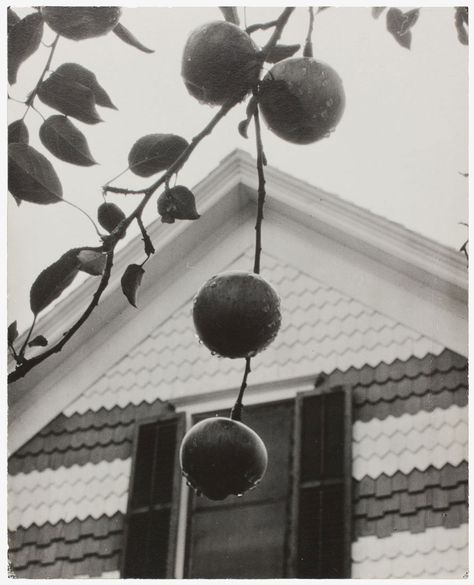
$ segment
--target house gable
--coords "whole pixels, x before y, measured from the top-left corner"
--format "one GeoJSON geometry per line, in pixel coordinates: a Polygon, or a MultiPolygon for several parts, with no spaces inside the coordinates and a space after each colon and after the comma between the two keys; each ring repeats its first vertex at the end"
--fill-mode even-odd
{"type": "MultiPolygon", "coordinates": [[[[140,292],[139,313],[129,307],[121,292],[119,281],[125,267],[140,254],[141,242],[137,237],[117,257],[110,286],[100,307],[60,354],[51,358],[13,385],[9,394],[10,423],[9,432],[9,449],[11,453],[85,391],[123,355],[127,355],[143,337],[181,307],[191,297],[206,278],[232,262],[236,252],[247,249],[252,240],[256,195],[254,162],[248,154],[236,150],[195,189],[202,215],[198,222],[184,222],[170,226],[156,222],[148,229],[158,251],[147,264],[147,272],[140,292]],[[101,360],[93,359],[100,350],[101,360]]],[[[467,355],[467,276],[461,256],[443,247],[274,169],[267,168],[268,193],[264,227],[265,250],[303,272],[391,318],[438,344],[467,355]]],[[[53,339],[68,327],[92,293],[96,281],[91,279],[58,305],[59,320],[47,314],[41,328],[53,339]]]]}

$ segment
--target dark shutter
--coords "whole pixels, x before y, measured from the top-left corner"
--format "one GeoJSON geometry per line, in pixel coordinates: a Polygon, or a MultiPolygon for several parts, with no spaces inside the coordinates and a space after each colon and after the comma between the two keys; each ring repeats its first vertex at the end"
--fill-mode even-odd
{"type": "Polygon", "coordinates": [[[174,537],[177,513],[180,476],[178,458],[178,442],[181,438],[184,428],[182,417],[175,417],[141,424],[138,428],[136,438],[127,516],[122,578],[168,578],[173,577],[174,550],[175,546],[174,537]]]}
{"type": "MultiPolygon", "coordinates": [[[[286,576],[286,565],[288,545],[288,504],[291,487],[292,443],[294,416],[294,400],[245,407],[242,420],[260,435],[267,447],[269,461],[266,473],[261,483],[253,490],[240,497],[230,496],[222,501],[213,501],[191,494],[189,512],[186,578],[282,578],[286,576]]],[[[214,412],[199,417],[214,416],[214,412]]],[[[228,416],[228,410],[220,414],[228,416]]]]}
{"type": "Polygon", "coordinates": [[[342,387],[329,390],[300,395],[297,399],[295,449],[300,452],[295,454],[293,507],[292,570],[294,576],[300,578],[346,578],[350,576],[350,554],[351,442],[350,392],[342,387]]]}

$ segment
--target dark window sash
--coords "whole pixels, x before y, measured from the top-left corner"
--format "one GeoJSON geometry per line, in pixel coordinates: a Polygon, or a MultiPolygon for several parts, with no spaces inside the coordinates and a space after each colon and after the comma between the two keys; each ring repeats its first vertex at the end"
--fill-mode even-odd
{"type": "MultiPolygon", "coordinates": [[[[299,576],[298,571],[300,547],[298,536],[300,532],[299,519],[301,498],[312,490],[318,490],[333,486],[342,486],[343,492],[343,557],[340,578],[350,578],[351,572],[351,539],[352,521],[351,491],[352,459],[352,401],[350,388],[340,386],[332,388],[323,386],[312,391],[300,393],[296,396],[295,413],[295,426],[293,450],[293,477],[292,494],[290,500],[289,529],[290,535],[288,570],[287,577],[295,578],[299,576]],[[305,399],[315,396],[326,397],[336,392],[342,392],[344,397],[343,406],[343,426],[342,430],[344,450],[340,474],[324,476],[324,472],[313,472],[313,478],[303,477],[302,462],[303,445],[302,439],[304,408],[305,399]]],[[[307,468],[304,475],[308,476],[307,468]]],[[[324,469],[323,463],[320,469],[324,469]]],[[[320,445],[323,450],[324,445],[320,445]]]]}
{"type": "MultiPolygon", "coordinates": [[[[176,553],[179,506],[179,498],[181,491],[181,477],[179,461],[179,447],[185,432],[185,413],[167,413],[161,416],[142,419],[136,423],[133,440],[132,461],[127,506],[127,512],[124,525],[124,535],[121,565],[121,578],[127,578],[127,553],[133,550],[133,543],[129,542],[134,523],[139,522],[140,518],[144,519],[144,525],[148,526],[147,522],[155,522],[160,519],[167,524],[167,555],[165,573],[165,578],[174,578],[176,553]],[[148,502],[138,506],[134,501],[135,483],[138,474],[137,466],[140,458],[138,453],[140,430],[144,427],[151,425],[156,426],[154,452],[156,452],[156,443],[159,439],[159,426],[165,426],[167,422],[175,422],[176,426],[172,478],[172,485],[166,491],[168,496],[166,501],[156,501],[156,470],[154,464],[148,475],[149,486],[148,493],[148,502]]],[[[159,526],[149,526],[149,533],[156,538],[163,538],[164,534],[158,534],[159,526]]],[[[158,495],[158,499],[164,500],[162,496],[158,495]]],[[[157,570],[164,570],[157,567],[157,570]]]]}

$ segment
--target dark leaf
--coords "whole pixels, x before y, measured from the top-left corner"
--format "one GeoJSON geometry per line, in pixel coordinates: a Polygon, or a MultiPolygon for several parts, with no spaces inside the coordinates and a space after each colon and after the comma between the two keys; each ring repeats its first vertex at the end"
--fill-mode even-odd
{"type": "Polygon", "coordinates": [[[293,45],[277,45],[270,51],[265,60],[270,63],[276,63],[292,56],[302,47],[298,43],[293,45]]]}
{"type": "Polygon", "coordinates": [[[455,24],[458,36],[458,39],[461,44],[468,45],[468,29],[467,31],[468,23],[468,7],[455,7],[455,24]]]}
{"type": "Polygon", "coordinates": [[[137,307],[136,303],[137,299],[137,292],[142,280],[143,275],[145,271],[140,265],[134,264],[130,264],[126,269],[121,279],[121,284],[122,290],[124,294],[132,306],[137,307]]]}
{"type": "Polygon", "coordinates": [[[234,24],[238,26],[239,26],[240,22],[238,14],[237,7],[233,6],[228,6],[224,7],[219,7],[226,21],[234,24]]]}
{"type": "Polygon", "coordinates": [[[28,144],[29,140],[29,134],[28,129],[25,123],[21,118],[9,124],[8,129],[8,143],[21,143],[28,144]]]}
{"type": "Polygon", "coordinates": [[[239,133],[243,138],[248,139],[248,127],[250,123],[252,118],[254,115],[257,108],[258,103],[255,97],[252,97],[247,104],[246,113],[247,118],[239,123],[238,128],[239,133]]]}
{"type": "Polygon", "coordinates": [[[183,138],[173,134],[151,134],[143,137],[136,141],[129,154],[128,159],[130,170],[135,174],[144,177],[148,177],[164,170],[171,166],[187,147],[189,143],[183,138]]]}
{"type": "Polygon", "coordinates": [[[245,119],[238,123],[238,131],[241,136],[245,139],[248,139],[248,130],[249,120],[245,119]]]}
{"type": "Polygon", "coordinates": [[[377,19],[380,15],[385,9],[387,7],[372,7],[372,15],[374,19],[377,19]]]}
{"type": "Polygon", "coordinates": [[[48,345],[48,340],[42,335],[38,335],[31,341],[28,344],[29,347],[36,347],[34,346],[44,347],[48,345]]]}
{"type": "Polygon", "coordinates": [[[72,283],[78,272],[79,268],[79,262],[77,256],[77,249],[69,251],[62,256],[58,260],[42,271],[33,284],[30,290],[30,305],[32,312],[36,315],[62,294],[62,292],[72,283]]]}
{"type": "Polygon", "coordinates": [[[85,123],[91,124],[95,124],[102,121],[95,107],[95,97],[93,93],[89,88],[78,82],[69,79],[53,72],[48,79],[44,81],[39,88],[37,95],[43,103],[67,116],[71,116],[85,123]]]}
{"type": "Polygon", "coordinates": [[[194,194],[187,188],[183,186],[176,186],[165,191],[158,199],[158,211],[161,217],[162,223],[174,223],[175,219],[185,220],[194,220],[200,217],[197,211],[194,194]]]}
{"type": "Polygon", "coordinates": [[[318,6],[317,13],[318,13],[328,9],[329,8],[331,7],[328,6],[320,6],[319,8],[318,6]]]}
{"type": "Polygon", "coordinates": [[[39,137],[44,146],[53,154],[61,160],[80,166],[89,166],[97,164],[90,152],[86,138],[74,125],[67,117],[60,115],[53,115],[44,121],[39,130],[39,137]]]}
{"type": "Polygon", "coordinates": [[[387,29],[393,36],[398,43],[405,48],[409,49],[411,45],[411,41],[412,37],[410,29],[417,21],[419,14],[419,9],[415,9],[404,13],[398,8],[389,8],[386,19],[387,29]]]}
{"type": "Polygon", "coordinates": [[[117,109],[111,100],[108,94],[98,82],[95,74],[86,68],[76,63],[65,63],[56,69],[55,73],[67,81],[79,83],[91,90],[97,105],[114,109],[117,109]]]}
{"type": "Polygon", "coordinates": [[[11,323],[8,327],[8,338],[7,336],[8,345],[13,345],[13,344],[15,340],[18,336],[17,323],[16,319],[15,321],[11,323]]]}
{"type": "Polygon", "coordinates": [[[119,39],[143,52],[148,53],[154,53],[155,51],[146,47],[127,29],[120,23],[118,23],[113,30],[119,39]]]}
{"type": "MultiPolygon", "coordinates": [[[[97,213],[99,223],[107,232],[111,233],[126,217],[123,211],[114,203],[104,202],[99,207],[97,213]]],[[[124,231],[120,237],[122,238],[125,236],[126,232],[124,231]]]]}
{"type": "Polygon", "coordinates": [[[21,20],[19,16],[9,7],[8,6],[7,13],[7,30],[8,34],[9,34],[12,28],[21,20]]]}
{"type": "Polygon", "coordinates": [[[78,250],[77,257],[79,264],[78,268],[82,271],[95,276],[102,275],[106,266],[107,256],[104,252],[95,249],[86,248],[78,250]]]}
{"type": "Polygon", "coordinates": [[[12,27],[8,35],[8,82],[12,84],[16,83],[18,71],[21,64],[29,58],[39,48],[43,32],[43,20],[39,11],[28,15],[12,27]]]}
{"type": "Polygon", "coordinates": [[[52,165],[43,155],[27,144],[14,143],[9,145],[8,150],[9,159],[8,168],[8,188],[12,195],[18,199],[40,204],[49,204],[56,203],[62,200],[62,187],[58,177],[52,165]]]}

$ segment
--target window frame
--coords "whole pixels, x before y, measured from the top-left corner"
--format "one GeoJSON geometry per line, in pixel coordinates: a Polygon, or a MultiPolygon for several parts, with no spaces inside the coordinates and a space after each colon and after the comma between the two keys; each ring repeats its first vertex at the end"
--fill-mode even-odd
{"type": "MultiPolygon", "coordinates": [[[[181,484],[182,479],[179,460],[179,447],[186,431],[185,412],[166,412],[161,414],[137,419],[134,425],[129,484],[126,511],[124,515],[123,544],[120,563],[120,578],[124,579],[125,567],[129,534],[129,523],[132,516],[138,511],[131,508],[137,459],[139,433],[141,428],[148,425],[156,425],[171,420],[176,420],[176,445],[174,457],[174,470],[171,493],[169,530],[168,537],[168,548],[166,564],[166,576],[161,578],[175,579],[175,565],[177,545],[178,523],[180,510],[181,484]]],[[[150,506],[148,511],[151,512],[154,508],[150,506]]]]}
{"type": "MultiPolygon", "coordinates": [[[[293,468],[289,471],[293,478],[290,498],[289,531],[290,535],[289,540],[288,571],[287,578],[298,578],[297,570],[298,562],[298,545],[300,490],[303,484],[301,480],[301,463],[300,459],[302,444],[303,403],[306,398],[342,391],[344,396],[343,419],[343,443],[344,447],[343,462],[343,475],[342,482],[344,494],[344,564],[343,568],[344,578],[351,578],[352,512],[352,397],[351,386],[345,385],[329,386],[325,384],[311,390],[297,393],[295,397],[293,447],[293,468]]],[[[333,483],[331,479],[325,480],[318,480],[319,485],[329,485],[333,483]]]]}

